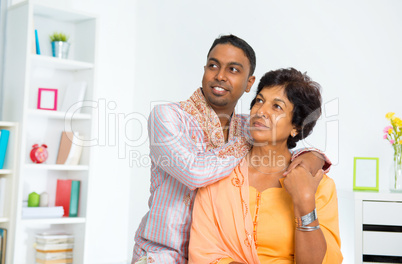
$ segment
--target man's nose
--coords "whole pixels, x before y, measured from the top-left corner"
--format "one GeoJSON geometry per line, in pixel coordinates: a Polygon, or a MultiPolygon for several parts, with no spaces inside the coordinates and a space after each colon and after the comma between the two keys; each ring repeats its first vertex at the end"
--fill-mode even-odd
{"type": "Polygon", "coordinates": [[[225,69],[221,68],[223,69],[221,69],[217,72],[216,79],[219,81],[227,81],[226,72],[225,74],[225,69]]]}

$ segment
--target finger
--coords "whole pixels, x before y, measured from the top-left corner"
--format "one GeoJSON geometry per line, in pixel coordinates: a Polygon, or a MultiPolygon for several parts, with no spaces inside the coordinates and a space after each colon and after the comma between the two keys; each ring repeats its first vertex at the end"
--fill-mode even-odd
{"type": "Polygon", "coordinates": [[[298,159],[296,159],[292,162],[291,162],[287,169],[283,174],[285,177],[288,174],[290,174],[288,173],[299,165],[301,164],[302,160],[298,159]]]}
{"type": "Polygon", "coordinates": [[[324,172],[321,168],[315,175],[314,177],[317,182],[318,180],[318,182],[322,180],[320,179],[322,179],[324,175],[324,172]]]}

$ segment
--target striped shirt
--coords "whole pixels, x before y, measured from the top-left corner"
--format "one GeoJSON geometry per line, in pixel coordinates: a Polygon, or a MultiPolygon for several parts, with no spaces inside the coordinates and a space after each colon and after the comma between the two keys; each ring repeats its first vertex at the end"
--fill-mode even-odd
{"type": "MultiPolygon", "coordinates": [[[[149,211],[143,218],[136,233],[132,264],[147,255],[147,263],[187,263],[189,238],[191,225],[192,207],[196,193],[196,189],[213,183],[229,175],[233,169],[247,153],[250,147],[250,137],[247,130],[248,124],[248,115],[238,115],[234,113],[231,118],[227,144],[225,140],[218,116],[207,103],[199,88],[187,101],[157,106],[152,110],[148,122],[148,127],[150,143],[151,171],[151,180],[149,204],[149,211]]],[[[294,158],[302,152],[292,154],[294,158]]]]}

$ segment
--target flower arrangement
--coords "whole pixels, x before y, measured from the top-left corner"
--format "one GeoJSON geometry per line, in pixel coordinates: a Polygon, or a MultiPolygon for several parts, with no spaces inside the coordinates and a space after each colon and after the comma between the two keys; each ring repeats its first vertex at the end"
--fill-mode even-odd
{"type": "Polygon", "coordinates": [[[386,139],[390,142],[394,149],[394,174],[392,180],[392,184],[391,191],[402,191],[402,121],[399,117],[395,117],[395,113],[390,112],[386,114],[386,118],[390,121],[391,125],[385,127],[383,131],[384,133],[384,139],[386,139]]]}
{"type": "Polygon", "coordinates": [[[61,33],[54,32],[53,34],[48,37],[50,37],[50,41],[53,42],[58,41],[67,42],[69,38],[70,37],[66,35],[60,32],[61,33]]]}
{"type": "Polygon", "coordinates": [[[391,112],[390,112],[386,114],[386,118],[390,121],[391,125],[390,126],[386,126],[383,130],[384,134],[383,138],[388,140],[394,147],[394,148],[398,145],[402,145],[402,121],[399,117],[395,117],[395,113],[391,112]]]}

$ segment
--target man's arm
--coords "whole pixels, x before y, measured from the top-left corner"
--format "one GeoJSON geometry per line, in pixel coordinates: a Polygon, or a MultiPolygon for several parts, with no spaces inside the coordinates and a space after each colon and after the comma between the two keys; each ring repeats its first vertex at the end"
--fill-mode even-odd
{"type": "Polygon", "coordinates": [[[153,109],[150,115],[148,126],[150,141],[150,155],[153,163],[192,190],[198,188],[211,184],[229,175],[240,160],[246,153],[242,153],[236,157],[232,156],[228,156],[225,158],[220,158],[218,154],[235,145],[236,141],[232,141],[221,147],[205,152],[201,149],[197,147],[188,129],[185,125],[185,118],[189,117],[183,113],[177,105],[159,105],[153,109]]]}
{"type": "Polygon", "coordinates": [[[332,164],[331,162],[325,154],[319,150],[314,148],[304,148],[293,152],[291,163],[288,168],[284,175],[286,175],[293,169],[300,165],[310,172],[314,176],[320,169],[324,170],[324,173],[328,173],[332,164]]]}

